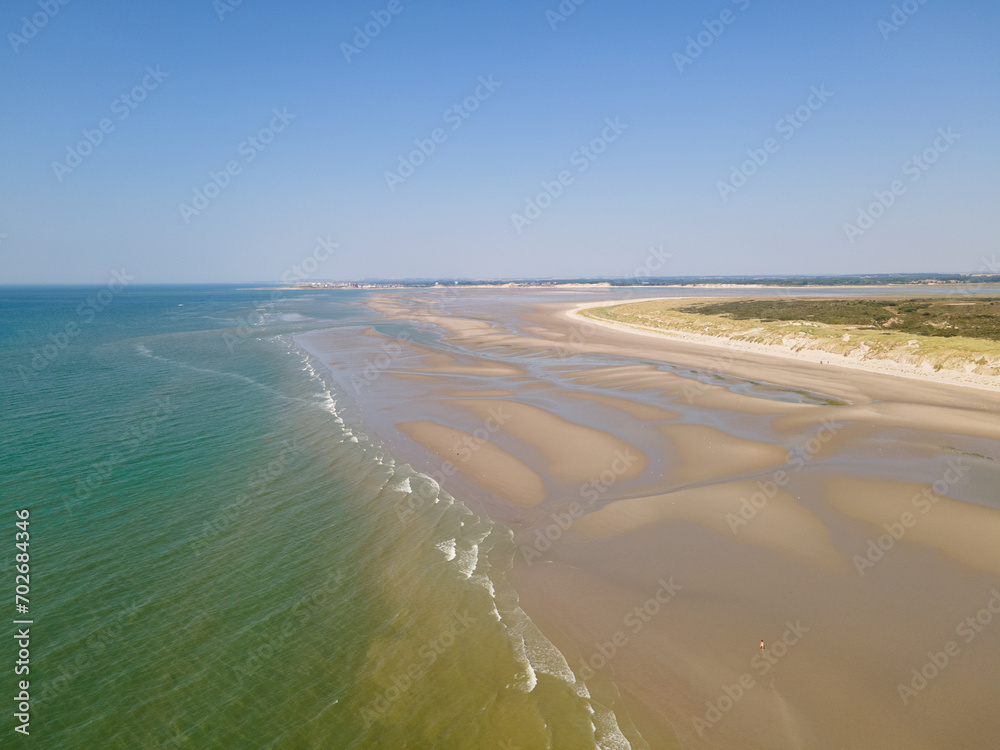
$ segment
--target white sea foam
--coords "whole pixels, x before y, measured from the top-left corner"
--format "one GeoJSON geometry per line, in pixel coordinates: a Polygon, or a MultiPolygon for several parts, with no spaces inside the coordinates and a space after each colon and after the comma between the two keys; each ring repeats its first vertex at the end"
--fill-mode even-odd
{"type": "Polygon", "coordinates": [[[444,553],[446,561],[452,561],[456,556],[456,539],[453,538],[448,540],[436,543],[435,547],[444,553]]]}
{"type": "Polygon", "coordinates": [[[510,641],[512,649],[514,653],[515,659],[522,668],[515,676],[517,681],[512,685],[507,686],[524,693],[529,693],[533,691],[537,685],[537,675],[526,652],[526,645],[523,638],[519,636],[513,636],[510,641]]]}
{"type": "Polygon", "coordinates": [[[473,544],[471,548],[458,550],[456,554],[456,564],[465,578],[469,579],[476,568],[478,561],[478,554],[479,548],[477,544],[473,544]]]}
{"type": "Polygon", "coordinates": [[[476,572],[468,579],[487,591],[490,596],[492,613],[498,623],[503,621],[497,607],[495,587],[492,580],[484,573],[480,572],[476,572]]]}
{"type": "Polygon", "coordinates": [[[418,473],[413,476],[418,480],[415,491],[425,497],[439,497],[441,492],[440,485],[432,478],[422,473],[418,473]]]}
{"type": "Polygon", "coordinates": [[[328,391],[321,395],[321,408],[327,411],[331,414],[338,417],[339,423],[344,424],[337,413],[337,402],[328,391]]]}
{"type": "Polygon", "coordinates": [[[406,477],[396,484],[389,486],[388,489],[395,492],[403,492],[408,494],[412,492],[409,477],[406,477]]]}
{"type": "Polygon", "coordinates": [[[576,677],[564,656],[537,628],[520,607],[516,607],[513,614],[516,622],[515,631],[524,641],[526,654],[532,665],[537,671],[557,677],[572,686],[576,684],[576,677]]]}
{"type": "Polygon", "coordinates": [[[476,583],[486,590],[490,595],[491,598],[495,600],[496,592],[493,582],[485,573],[476,573],[470,580],[476,583]]]}
{"type": "Polygon", "coordinates": [[[595,729],[595,733],[599,732],[598,747],[602,750],[631,750],[631,744],[621,731],[614,713],[611,709],[598,708],[594,715],[597,720],[595,729]]]}

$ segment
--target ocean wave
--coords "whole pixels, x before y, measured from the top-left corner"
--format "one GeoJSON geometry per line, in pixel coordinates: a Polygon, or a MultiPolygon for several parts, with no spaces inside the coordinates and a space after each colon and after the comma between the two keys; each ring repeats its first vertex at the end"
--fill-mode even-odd
{"type": "MultiPolygon", "coordinates": [[[[383,505],[374,511],[383,515],[395,567],[385,572],[393,580],[417,580],[415,561],[420,558],[419,548],[424,545],[439,562],[459,574],[457,585],[486,593],[485,600],[442,589],[435,592],[435,601],[446,602],[451,595],[454,608],[470,606],[469,602],[481,601],[478,617],[500,624],[511,662],[512,681],[507,687],[525,695],[537,695],[540,674],[555,678],[581,701],[580,710],[591,716],[595,746],[603,750],[626,750],[632,747],[620,728],[613,710],[596,703],[584,682],[575,675],[563,653],[544,635],[519,605],[517,595],[505,576],[513,567],[516,550],[511,529],[474,513],[464,503],[448,494],[434,479],[404,463],[398,463],[376,437],[363,436],[365,455],[382,463],[387,472],[377,498],[383,505]],[[401,523],[400,511],[406,520],[401,523]]],[[[317,383],[319,400],[328,405],[328,411],[339,430],[350,442],[358,441],[359,427],[345,424],[343,411],[338,408],[339,391],[320,373],[327,369],[320,359],[303,351],[303,371],[317,383]]],[[[420,600],[402,599],[397,606],[405,607],[393,616],[394,620],[408,610],[420,611],[420,600]]],[[[552,700],[551,684],[544,695],[535,700],[552,700]]],[[[420,699],[414,693],[415,712],[420,699]]],[[[378,647],[388,649],[392,652],[392,644],[378,647]]]]}
{"type": "Polygon", "coordinates": [[[396,484],[388,487],[391,491],[398,492],[402,492],[408,494],[412,492],[412,490],[409,477],[405,477],[396,484]]]}

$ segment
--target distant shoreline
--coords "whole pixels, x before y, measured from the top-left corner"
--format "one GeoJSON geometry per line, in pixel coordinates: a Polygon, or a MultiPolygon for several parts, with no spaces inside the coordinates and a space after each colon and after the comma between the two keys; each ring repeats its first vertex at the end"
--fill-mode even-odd
{"type": "Polygon", "coordinates": [[[900,283],[844,284],[810,284],[788,285],[724,282],[715,283],[633,284],[614,284],[609,281],[588,283],[562,282],[503,282],[472,284],[413,283],[401,281],[397,282],[386,281],[382,282],[310,282],[292,285],[243,287],[242,290],[255,291],[288,290],[293,291],[328,290],[367,290],[390,289],[452,290],[475,289],[525,289],[550,290],[557,289],[696,289],[702,290],[719,289],[829,290],[861,289],[893,289],[908,290],[943,289],[954,290],[957,294],[965,287],[997,286],[999,281],[971,281],[953,282],[925,281],[900,283]]]}

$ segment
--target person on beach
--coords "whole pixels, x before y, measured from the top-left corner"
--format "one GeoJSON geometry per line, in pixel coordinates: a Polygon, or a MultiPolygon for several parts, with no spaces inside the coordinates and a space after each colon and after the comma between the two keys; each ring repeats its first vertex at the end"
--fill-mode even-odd
{"type": "Polygon", "coordinates": [[[760,648],[761,650],[765,650],[765,646],[763,638],[760,642],[760,648]]]}

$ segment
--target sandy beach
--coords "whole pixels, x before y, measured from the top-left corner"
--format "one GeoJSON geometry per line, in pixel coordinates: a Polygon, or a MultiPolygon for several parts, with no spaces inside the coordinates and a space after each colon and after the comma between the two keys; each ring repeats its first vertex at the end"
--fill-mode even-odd
{"type": "MultiPolygon", "coordinates": [[[[1000,377],[957,371],[937,371],[926,365],[920,366],[907,364],[884,358],[867,358],[853,357],[813,348],[783,344],[762,344],[729,338],[682,331],[657,329],[614,322],[586,316],[585,311],[603,307],[606,303],[583,303],[566,311],[567,316],[582,325],[595,325],[615,330],[632,332],[650,336],[668,336],[676,339],[735,351],[761,353],[771,356],[843,367],[871,372],[880,372],[908,378],[996,391],[1000,391],[1000,377]]],[[[647,298],[628,301],[633,302],[655,301],[662,298],[647,298]]]]}
{"type": "Polygon", "coordinates": [[[1000,722],[995,717],[1000,685],[1000,391],[909,373],[909,377],[711,342],[665,336],[582,320],[573,311],[615,299],[613,290],[594,302],[564,292],[526,296],[494,290],[441,293],[422,290],[372,295],[368,304],[388,322],[408,322],[428,333],[417,342],[374,331],[342,329],[311,334],[313,347],[325,351],[360,412],[394,452],[472,507],[512,527],[517,548],[513,582],[525,611],[566,657],[580,685],[611,703],[634,748],[887,748],[1000,747],[1000,722]]]}

